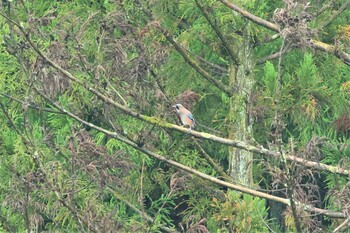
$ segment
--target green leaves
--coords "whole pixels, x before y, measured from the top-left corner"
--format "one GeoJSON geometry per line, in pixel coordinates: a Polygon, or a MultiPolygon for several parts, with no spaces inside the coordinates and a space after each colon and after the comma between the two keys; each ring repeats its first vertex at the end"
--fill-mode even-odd
{"type": "Polygon", "coordinates": [[[263,81],[266,88],[266,95],[270,97],[275,98],[277,83],[277,72],[275,69],[274,65],[270,62],[269,61],[265,63],[264,70],[264,76],[263,81]]]}

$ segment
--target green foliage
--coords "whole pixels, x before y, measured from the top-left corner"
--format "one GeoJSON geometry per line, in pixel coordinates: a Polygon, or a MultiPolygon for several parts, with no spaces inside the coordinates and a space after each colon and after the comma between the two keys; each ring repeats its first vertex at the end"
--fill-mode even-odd
{"type": "Polygon", "coordinates": [[[228,228],[229,231],[238,232],[250,232],[248,231],[265,232],[269,230],[266,225],[262,224],[262,222],[266,222],[267,216],[267,211],[265,207],[265,201],[258,198],[255,198],[249,195],[243,194],[243,199],[240,194],[233,191],[229,191],[226,195],[227,198],[225,202],[221,202],[214,198],[211,206],[215,209],[211,221],[212,227],[211,232],[214,232],[218,227],[222,229],[228,228]]]}
{"type": "Polygon", "coordinates": [[[266,62],[264,69],[264,73],[265,75],[263,81],[264,81],[264,85],[266,88],[266,96],[273,98],[275,98],[276,94],[277,78],[277,72],[271,62],[266,62]]]}
{"type": "MultiPolygon", "coordinates": [[[[218,176],[218,172],[202,157],[189,136],[157,127],[126,115],[90,92],[86,88],[71,81],[50,66],[36,53],[15,26],[1,16],[0,21],[0,99],[2,107],[0,113],[0,231],[25,232],[83,232],[87,231],[108,232],[163,232],[162,226],[193,232],[198,229],[211,232],[266,232],[269,222],[264,200],[226,190],[175,169],[169,165],[151,158],[120,141],[81,123],[64,114],[58,114],[52,104],[39,94],[44,93],[54,102],[87,122],[118,133],[149,150],[209,175],[218,176]]],[[[205,79],[170,45],[159,29],[160,24],[201,68],[206,70],[210,76],[238,92],[241,87],[233,80],[229,80],[228,69],[240,66],[233,63],[227,50],[195,1],[89,1],[85,0],[65,1],[4,1],[0,10],[24,27],[34,44],[58,65],[67,70],[89,87],[99,91],[107,97],[140,113],[165,119],[173,123],[177,121],[168,107],[176,101],[188,102],[198,123],[196,130],[207,131],[224,137],[233,131],[230,120],[241,116],[229,114],[233,98],[220,90],[205,79]],[[196,94],[194,99],[182,97],[187,90],[196,94]],[[153,18],[149,18],[145,10],[151,10],[153,18]]],[[[333,56],[296,48],[283,55],[279,104],[275,105],[277,82],[277,62],[273,61],[253,67],[256,80],[255,93],[247,93],[246,105],[238,106],[250,115],[246,119],[254,119],[254,139],[263,144],[271,142],[271,127],[277,106],[285,127],[283,134],[284,147],[288,148],[288,139],[296,141],[296,151],[303,152],[313,137],[319,139],[316,158],[328,164],[349,166],[348,130],[339,124],[339,117],[347,115],[350,86],[350,69],[333,56]]],[[[281,38],[264,44],[265,39],[273,33],[245,19],[218,1],[200,0],[199,4],[204,8],[209,19],[223,35],[234,52],[242,52],[245,46],[254,47],[254,61],[280,50],[281,38]]],[[[283,7],[281,1],[262,1],[252,0],[235,2],[253,14],[271,20],[277,7],[283,7]]],[[[202,140],[201,146],[223,170],[228,169],[228,150],[226,146],[202,140]]],[[[345,12],[319,36],[328,41],[345,41],[337,24],[345,26],[350,13],[345,12]]],[[[328,189],[340,190],[346,183],[346,179],[328,175],[325,182],[328,189]]],[[[255,163],[259,170],[254,172],[255,182],[264,181],[265,167],[260,163],[255,163]]],[[[334,195],[328,194],[329,208],[337,210],[342,206],[334,195]]],[[[327,10],[320,18],[326,19],[333,11],[327,10]]]]}

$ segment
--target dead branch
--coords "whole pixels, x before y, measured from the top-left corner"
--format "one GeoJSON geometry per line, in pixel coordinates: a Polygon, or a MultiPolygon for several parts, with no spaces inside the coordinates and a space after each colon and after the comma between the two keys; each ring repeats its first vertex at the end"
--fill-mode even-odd
{"type": "MultiPolygon", "coordinates": [[[[275,24],[256,16],[245,10],[226,0],[220,0],[223,4],[235,11],[239,13],[244,17],[254,22],[259,25],[269,29],[276,32],[280,32],[280,31],[279,27],[275,24]]],[[[350,66],[350,55],[343,51],[339,50],[334,46],[325,43],[312,39],[310,42],[312,47],[319,50],[332,54],[344,62],[345,64],[350,66]]]]}

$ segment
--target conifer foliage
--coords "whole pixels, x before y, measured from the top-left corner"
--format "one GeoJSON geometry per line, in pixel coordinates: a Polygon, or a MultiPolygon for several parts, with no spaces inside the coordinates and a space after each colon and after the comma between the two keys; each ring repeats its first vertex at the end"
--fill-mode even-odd
{"type": "Polygon", "coordinates": [[[73,0],[69,1],[13,1],[3,0],[0,4],[0,175],[0,232],[303,232],[341,232],[350,229],[349,177],[350,173],[350,81],[349,0],[313,1],[200,0],[106,1],[73,0]],[[194,131],[181,127],[171,107],[179,102],[193,113],[197,123],[194,131]]]}

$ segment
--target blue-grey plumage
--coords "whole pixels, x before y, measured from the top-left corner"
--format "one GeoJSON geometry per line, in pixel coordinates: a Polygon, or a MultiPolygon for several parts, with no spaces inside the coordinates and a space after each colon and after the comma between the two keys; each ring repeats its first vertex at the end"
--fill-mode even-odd
{"type": "Polygon", "coordinates": [[[180,104],[177,104],[171,107],[175,108],[176,113],[180,121],[184,127],[188,127],[190,130],[194,129],[195,125],[196,125],[195,120],[191,112],[184,107],[180,104]]]}

